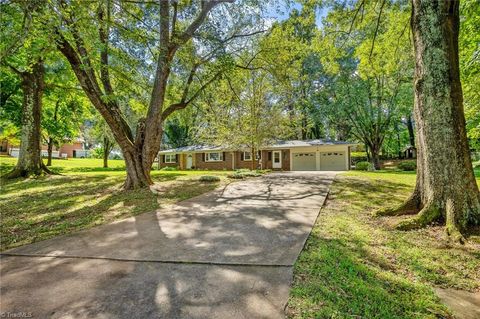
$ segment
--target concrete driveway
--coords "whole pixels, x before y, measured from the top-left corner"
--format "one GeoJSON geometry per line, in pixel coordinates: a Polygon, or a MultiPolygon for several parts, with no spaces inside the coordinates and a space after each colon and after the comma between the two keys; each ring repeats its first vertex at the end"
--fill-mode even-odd
{"type": "Polygon", "coordinates": [[[292,267],[306,240],[336,173],[330,172],[290,172],[286,173],[274,173],[258,178],[233,183],[222,189],[159,210],[88,230],[24,246],[4,252],[1,259],[1,313],[31,313],[32,317],[67,318],[282,318],[292,276],[292,267]]]}

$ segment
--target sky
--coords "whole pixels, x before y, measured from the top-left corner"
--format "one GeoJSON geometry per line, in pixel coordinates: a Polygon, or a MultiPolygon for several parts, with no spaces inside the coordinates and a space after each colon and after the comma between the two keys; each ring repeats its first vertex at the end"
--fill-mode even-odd
{"type": "MultiPolygon", "coordinates": [[[[286,20],[289,16],[290,12],[295,9],[300,11],[302,7],[300,3],[289,1],[282,0],[278,1],[270,2],[267,8],[266,13],[266,18],[269,18],[273,20],[280,21],[286,20]]],[[[325,7],[321,8],[317,11],[316,18],[316,23],[319,28],[322,27],[322,19],[328,14],[329,8],[325,7]]]]}

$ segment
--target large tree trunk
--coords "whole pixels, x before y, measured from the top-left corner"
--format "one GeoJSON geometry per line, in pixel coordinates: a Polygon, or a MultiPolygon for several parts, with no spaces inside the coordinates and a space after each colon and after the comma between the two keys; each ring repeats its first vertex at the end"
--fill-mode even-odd
{"type": "Polygon", "coordinates": [[[19,157],[15,168],[5,176],[6,178],[27,177],[31,175],[39,175],[45,172],[50,173],[43,163],[41,156],[40,126],[42,103],[42,99],[44,88],[44,68],[43,63],[40,59],[32,67],[31,71],[18,72],[22,79],[21,86],[23,92],[22,115],[21,137],[19,157]]]}
{"type": "Polygon", "coordinates": [[[413,0],[412,25],[416,62],[415,75],[415,94],[414,115],[417,137],[417,179],[414,193],[402,206],[389,212],[395,214],[406,212],[418,212],[418,216],[398,224],[399,229],[410,229],[422,227],[434,221],[442,221],[446,223],[447,232],[456,240],[463,240],[461,234],[468,226],[480,224],[480,196],[474,175],[467,142],[461,85],[459,74],[458,47],[459,17],[459,1],[429,1],[413,0]]]}
{"type": "Polygon", "coordinates": [[[138,152],[124,152],[124,156],[126,165],[127,174],[127,178],[124,185],[124,189],[135,189],[148,187],[153,184],[153,182],[150,176],[151,166],[144,166],[144,162],[143,160],[142,153],[137,151],[138,152]]]}

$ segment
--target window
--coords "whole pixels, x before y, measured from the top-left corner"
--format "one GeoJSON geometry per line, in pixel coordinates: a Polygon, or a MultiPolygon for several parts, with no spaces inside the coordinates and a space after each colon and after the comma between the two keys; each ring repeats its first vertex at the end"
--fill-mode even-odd
{"type": "Polygon", "coordinates": [[[223,153],[221,152],[210,152],[205,154],[205,161],[208,162],[223,161],[223,153]]]}
{"type": "MultiPolygon", "coordinates": [[[[246,151],[248,152],[243,152],[243,161],[251,161],[252,159],[251,152],[246,151]]],[[[257,154],[255,158],[257,160],[261,160],[261,151],[257,151],[257,154]]]]}
{"type": "Polygon", "coordinates": [[[164,158],[164,162],[167,163],[176,163],[176,155],[174,154],[166,154],[164,158]]]}

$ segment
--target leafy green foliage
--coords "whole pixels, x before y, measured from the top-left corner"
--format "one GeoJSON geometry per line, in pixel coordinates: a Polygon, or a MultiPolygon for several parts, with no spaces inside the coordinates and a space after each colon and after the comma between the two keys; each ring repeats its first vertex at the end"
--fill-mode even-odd
{"type": "Polygon", "coordinates": [[[407,161],[402,161],[397,165],[398,169],[402,170],[403,171],[415,171],[417,167],[416,161],[412,161],[411,160],[407,161]]]}
{"type": "Polygon", "coordinates": [[[459,44],[460,50],[459,50],[461,77],[464,99],[464,104],[467,127],[467,135],[472,149],[480,150],[480,89],[480,56],[479,52],[480,34],[480,7],[477,0],[466,0],[461,2],[460,7],[462,18],[460,26],[459,44]]]}
{"type": "Polygon", "coordinates": [[[373,165],[370,162],[366,161],[360,161],[355,164],[355,170],[368,171],[373,171],[374,169],[373,165]]]}
{"type": "Polygon", "coordinates": [[[220,177],[216,176],[208,175],[202,175],[201,177],[200,175],[199,181],[204,182],[218,182],[220,181],[220,177]]]}

